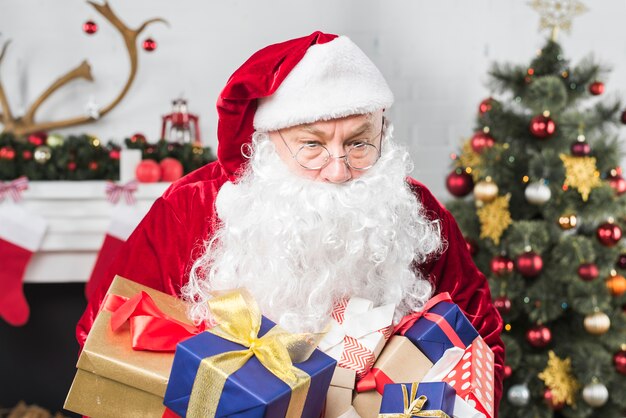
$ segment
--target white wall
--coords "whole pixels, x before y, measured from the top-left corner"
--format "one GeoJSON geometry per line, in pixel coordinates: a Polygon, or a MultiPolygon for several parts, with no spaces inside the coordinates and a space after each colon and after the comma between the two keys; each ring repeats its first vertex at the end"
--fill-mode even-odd
{"type": "MultiPolygon", "coordinates": [[[[397,101],[389,113],[396,126],[396,138],[409,147],[416,163],[415,177],[427,184],[439,198],[448,199],[443,183],[449,168],[449,154],[456,149],[462,138],[471,134],[477,104],[490,93],[484,85],[489,62],[507,60],[527,64],[545,39],[538,33],[539,17],[523,0],[441,0],[428,2],[416,0],[319,0],[315,1],[273,0],[142,0],[112,0],[112,7],[129,26],[137,26],[145,19],[158,16],[166,18],[172,26],[154,25],[145,32],[160,43],[154,54],[141,51],[138,78],[124,101],[107,116],[94,124],[67,129],[64,133],[93,133],[104,139],[120,139],[140,131],[154,141],[160,132],[160,115],[170,112],[170,100],[182,93],[188,98],[191,110],[199,114],[205,143],[214,147],[216,123],[215,100],[228,77],[251,53],[268,44],[308,34],[316,29],[349,35],[379,66],[395,93],[397,101]]],[[[125,80],[129,68],[121,37],[83,0],[0,0],[0,42],[10,37],[13,41],[1,68],[1,77],[14,110],[26,107],[57,77],[88,57],[96,82],[77,81],[56,93],[39,111],[39,120],[57,119],[82,113],[91,95],[100,105],[115,97],[125,80]],[[82,23],[91,18],[100,24],[99,32],[90,38],[81,31],[82,23]]],[[[607,92],[626,95],[626,0],[587,0],[590,11],[575,20],[572,34],[559,37],[568,55],[576,61],[591,52],[614,70],[607,84],[607,92]]]]}

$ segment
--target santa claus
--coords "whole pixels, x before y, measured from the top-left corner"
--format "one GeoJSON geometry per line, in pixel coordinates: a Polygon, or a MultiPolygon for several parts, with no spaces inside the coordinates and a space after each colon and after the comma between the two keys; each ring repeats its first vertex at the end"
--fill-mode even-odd
{"type": "Polygon", "coordinates": [[[411,312],[420,310],[432,295],[448,291],[495,353],[496,406],[501,396],[504,349],[500,336],[502,321],[492,304],[487,281],[473,263],[464,239],[452,216],[423,185],[408,176],[412,169],[408,152],[392,140],[393,129],[382,113],[393,104],[393,95],[378,69],[349,38],[317,32],[312,35],[269,46],[257,52],[232,75],[218,100],[218,160],[175,182],[155,204],[128,240],[104,281],[91,299],[76,332],[82,345],[115,273],[172,295],[183,295],[190,303],[190,314],[196,322],[211,321],[206,302],[212,291],[244,287],[252,292],[265,315],[290,331],[320,331],[328,322],[334,303],[356,295],[372,300],[377,305],[396,304],[395,321],[411,312]]]}

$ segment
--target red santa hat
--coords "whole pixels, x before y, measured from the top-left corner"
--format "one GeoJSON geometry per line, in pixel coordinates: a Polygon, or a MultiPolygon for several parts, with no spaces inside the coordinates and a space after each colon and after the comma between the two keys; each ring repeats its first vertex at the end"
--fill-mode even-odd
{"type": "Polygon", "coordinates": [[[245,161],[242,151],[243,146],[250,143],[254,131],[271,131],[301,124],[367,113],[390,107],[393,102],[393,95],[381,73],[371,61],[348,37],[315,32],[308,36],[268,46],[255,53],[230,77],[217,102],[218,118],[218,160],[232,181],[241,169],[245,161]]]}

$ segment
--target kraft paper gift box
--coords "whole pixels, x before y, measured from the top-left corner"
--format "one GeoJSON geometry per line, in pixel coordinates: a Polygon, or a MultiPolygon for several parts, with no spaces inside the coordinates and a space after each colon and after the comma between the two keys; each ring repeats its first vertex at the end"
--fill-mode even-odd
{"type": "Polygon", "coordinates": [[[442,382],[429,382],[427,383],[412,383],[390,384],[385,386],[382,402],[380,409],[379,418],[399,418],[408,416],[446,418],[453,417],[456,393],[454,389],[446,383],[442,382]]]}
{"type": "Polygon", "coordinates": [[[217,325],[209,331],[201,333],[178,344],[164,402],[167,407],[182,417],[264,417],[268,418],[289,417],[319,418],[335,367],[337,362],[316,348],[319,342],[312,334],[306,336],[287,333],[261,315],[255,302],[246,291],[237,290],[222,293],[207,302],[217,325]]]}
{"type": "Polygon", "coordinates": [[[455,347],[466,349],[479,334],[458,306],[452,302],[448,293],[442,293],[429,300],[422,311],[413,313],[404,317],[395,328],[395,332],[408,338],[435,364],[448,349],[455,347]]]}
{"type": "Polygon", "coordinates": [[[410,341],[406,337],[398,336],[392,336],[369,374],[357,383],[357,392],[353,400],[353,406],[362,418],[376,418],[381,405],[383,391],[386,384],[399,382],[420,382],[433,365],[431,361],[410,341]]]}
{"type": "Polygon", "coordinates": [[[331,328],[319,345],[320,349],[330,356],[337,360],[339,367],[355,370],[357,379],[365,375],[373,365],[393,331],[392,325],[395,305],[391,304],[375,307],[372,301],[358,297],[354,297],[337,304],[334,308],[332,313],[331,328]]]}
{"type": "Polygon", "coordinates": [[[128,300],[135,299],[144,292],[152,299],[158,308],[170,318],[179,323],[175,325],[189,330],[196,329],[186,317],[186,304],[181,300],[118,276],[112,283],[100,311],[95,320],[77,364],[78,370],[64,405],[65,409],[88,416],[99,417],[137,416],[144,417],[161,417],[165,408],[162,404],[174,356],[173,352],[140,351],[133,349],[129,322],[124,323],[117,331],[113,331],[111,323],[112,313],[128,300]]]}
{"type": "Polygon", "coordinates": [[[352,402],[352,398],[356,377],[355,371],[337,366],[334,372],[327,395],[324,416],[324,418],[337,418],[343,415],[351,408],[352,402]]]}
{"type": "Polygon", "coordinates": [[[479,335],[466,350],[458,364],[442,379],[455,389],[458,395],[472,407],[483,413],[489,418],[494,417],[494,357],[493,352],[479,335]]]}

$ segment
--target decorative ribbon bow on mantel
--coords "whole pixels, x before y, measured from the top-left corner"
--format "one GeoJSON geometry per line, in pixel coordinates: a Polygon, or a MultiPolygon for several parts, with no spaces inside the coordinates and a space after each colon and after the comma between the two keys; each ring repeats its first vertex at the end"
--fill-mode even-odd
{"type": "Polygon", "coordinates": [[[107,200],[113,204],[117,204],[122,196],[123,196],[125,200],[128,205],[134,205],[136,201],[134,194],[138,189],[138,183],[135,179],[123,185],[119,184],[109,181],[106,185],[106,189],[107,200]]]}
{"type": "Polygon", "coordinates": [[[448,414],[440,410],[422,410],[428,398],[424,395],[417,397],[417,393],[419,384],[415,383],[411,383],[411,392],[409,396],[407,385],[403,384],[401,385],[403,396],[404,411],[400,413],[382,413],[377,416],[380,418],[401,418],[424,417],[446,418],[450,418],[448,414]]]}
{"type": "Polygon", "coordinates": [[[12,198],[14,202],[18,202],[22,200],[22,192],[28,188],[28,184],[29,180],[26,176],[22,176],[14,180],[6,182],[0,182],[0,203],[8,196],[12,198]]]}

